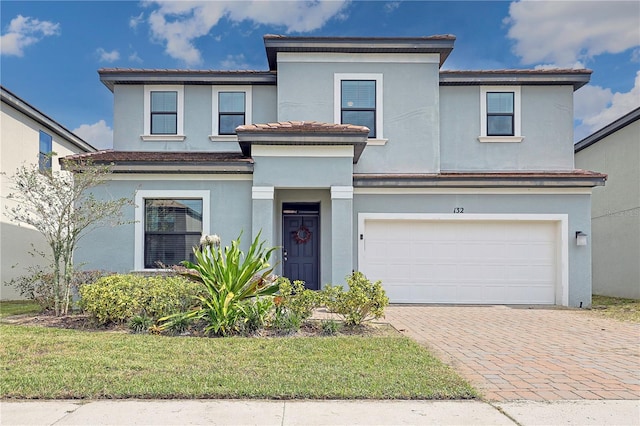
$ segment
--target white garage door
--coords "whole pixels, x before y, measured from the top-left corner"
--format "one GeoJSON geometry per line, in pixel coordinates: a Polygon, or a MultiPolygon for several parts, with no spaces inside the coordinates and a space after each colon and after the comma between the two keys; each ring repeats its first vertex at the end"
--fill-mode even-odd
{"type": "Polygon", "coordinates": [[[373,280],[381,280],[391,302],[398,303],[522,304],[554,304],[558,274],[557,222],[513,221],[482,221],[381,220],[364,220],[359,269],[373,280]]]}

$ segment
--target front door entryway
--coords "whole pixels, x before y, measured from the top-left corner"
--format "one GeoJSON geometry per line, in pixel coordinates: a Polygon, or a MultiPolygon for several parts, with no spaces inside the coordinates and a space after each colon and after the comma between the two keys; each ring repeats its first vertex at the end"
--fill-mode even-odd
{"type": "Polygon", "coordinates": [[[319,217],[320,207],[319,203],[283,203],[283,275],[292,281],[297,280],[304,281],[307,288],[314,290],[320,289],[319,274],[319,239],[320,235],[319,224],[319,217]]]}

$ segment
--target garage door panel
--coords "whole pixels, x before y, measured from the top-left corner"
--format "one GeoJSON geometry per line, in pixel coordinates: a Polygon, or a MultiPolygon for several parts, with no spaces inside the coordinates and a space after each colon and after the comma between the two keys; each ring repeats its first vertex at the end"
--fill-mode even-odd
{"type": "Polygon", "coordinates": [[[381,279],[391,301],[401,303],[531,303],[554,304],[555,292],[558,262],[556,222],[475,221],[382,220],[367,220],[364,227],[365,243],[360,269],[373,280],[381,279]]]}

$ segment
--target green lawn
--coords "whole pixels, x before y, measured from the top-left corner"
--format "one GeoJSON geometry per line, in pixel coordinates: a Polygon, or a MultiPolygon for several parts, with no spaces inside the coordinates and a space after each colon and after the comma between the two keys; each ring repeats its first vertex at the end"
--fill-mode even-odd
{"type": "Polygon", "coordinates": [[[624,321],[628,321],[640,323],[640,300],[636,299],[629,299],[596,295],[593,295],[591,312],[597,315],[616,319],[624,321]]]}
{"type": "Polygon", "coordinates": [[[287,338],[208,338],[168,337],[107,332],[91,332],[1,324],[0,329],[0,398],[265,398],[269,399],[298,398],[329,399],[462,399],[479,397],[477,392],[453,371],[429,354],[427,350],[405,337],[362,337],[358,336],[287,338]]]}
{"type": "Polygon", "coordinates": [[[40,312],[40,307],[36,302],[29,300],[21,300],[19,301],[4,301],[0,302],[0,318],[13,315],[24,314],[32,314],[40,312]]]}

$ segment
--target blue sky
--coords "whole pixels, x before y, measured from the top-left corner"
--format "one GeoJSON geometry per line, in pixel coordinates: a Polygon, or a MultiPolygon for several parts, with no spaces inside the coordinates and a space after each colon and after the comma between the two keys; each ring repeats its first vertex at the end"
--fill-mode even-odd
{"type": "Polygon", "coordinates": [[[110,147],[112,135],[112,93],[98,81],[97,69],[106,68],[268,69],[261,36],[268,34],[323,36],[419,36],[453,33],[457,38],[454,50],[442,69],[585,68],[594,70],[590,84],[575,93],[576,141],[640,105],[640,1],[470,1],[310,1],[306,2],[230,1],[201,2],[115,1],[4,1],[0,3],[0,83],[100,149],[110,147]]]}

